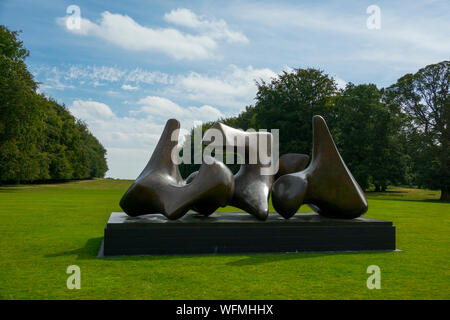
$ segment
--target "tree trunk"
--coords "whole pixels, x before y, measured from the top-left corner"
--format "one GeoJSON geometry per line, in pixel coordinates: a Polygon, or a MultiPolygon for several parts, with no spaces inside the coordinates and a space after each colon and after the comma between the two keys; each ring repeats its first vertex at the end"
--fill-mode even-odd
{"type": "Polygon", "coordinates": [[[446,187],[442,187],[444,188],[441,188],[441,195],[440,200],[443,201],[448,201],[446,202],[450,201],[450,188],[446,187]]]}
{"type": "Polygon", "coordinates": [[[380,185],[376,184],[375,185],[375,190],[373,191],[377,192],[380,192],[380,185]]]}

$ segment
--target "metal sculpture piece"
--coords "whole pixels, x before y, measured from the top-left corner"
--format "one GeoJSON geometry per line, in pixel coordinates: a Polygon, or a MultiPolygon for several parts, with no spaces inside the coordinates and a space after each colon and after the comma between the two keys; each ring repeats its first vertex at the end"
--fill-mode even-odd
{"type": "Polygon", "coordinates": [[[204,163],[200,168],[197,176],[187,183],[183,181],[177,165],[173,163],[171,156],[172,151],[177,144],[180,124],[176,119],[168,120],[158,143],[148,163],[136,180],[123,196],[120,202],[120,206],[128,215],[133,216],[148,214],[162,213],[169,219],[178,219],[188,212],[191,207],[197,204],[201,205],[205,200],[210,206],[211,210],[228,204],[234,191],[234,180],[232,172],[222,163],[212,158],[207,161],[212,164],[204,163]]]}
{"type": "Polygon", "coordinates": [[[349,219],[359,217],[367,211],[368,205],[362,190],[346,166],[339,153],[324,119],[320,116],[313,116],[313,151],[312,160],[308,168],[300,172],[284,175],[277,180],[272,187],[272,202],[276,211],[285,218],[289,218],[296,213],[300,206],[304,203],[308,204],[312,209],[321,215],[327,217],[349,219]]]}
{"type": "MultiPolygon", "coordinates": [[[[261,175],[261,169],[270,165],[270,163],[263,164],[261,160],[258,148],[260,142],[267,143],[267,147],[268,155],[270,155],[272,144],[272,135],[267,132],[247,132],[230,127],[221,123],[216,123],[209,130],[218,130],[223,136],[222,148],[233,147],[237,146],[234,150],[242,160],[242,163],[239,170],[234,177],[235,183],[235,189],[230,204],[251,214],[261,220],[266,220],[269,213],[269,201],[270,189],[274,180],[274,175],[261,175]],[[253,161],[249,161],[252,154],[254,157],[253,161]]],[[[208,145],[210,141],[206,140],[209,132],[207,130],[203,143],[208,145]]]]}
{"type": "Polygon", "coordinates": [[[310,158],[308,155],[295,153],[289,153],[282,155],[279,159],[278,171],[275,176],[275,180],[284,175],[301,171],[306,168],[310,158]]]}
{"type": "MultiPolygon", "coordinates": [[[[179,122],[173,118],[167,121],[165,128],[148,164],[120,201],[120,206],[130,216],[159,213],[163,214],[169,219],[179,219],[191,209],[208,217],[221,206],[231,205],[242,209],[261,220],[266,220],[269,214],[269,197],[271,192],[274,209],[282,216],[287,219],[294,215],[303,203],[307,204],[320,215],[333,218],[348,219],[359,217],[367,211],[367,202],[361,189],[346,166],[337,149],[324,119],[317,115],[313,119],[313,155],[309,167],[305,169],[310,157],[303,154],[286,154],[280,157],[278,164],[279,169],[276,174],[261,174],[261,169],[271,165],[261,161],[259,151],[260,141],[267,141],[267,149],[269,157],[272,150],[272,138],[269,132],[246,132],[218,123],[211,127],[221,133],[223,140],[222,148],[233,146],[235,151],[244,161],[235,177],[224,163],[213,158],[206,156],[200,170],[192,173],[184,182],[177,167],[171,159],[172,151],[176,146],[178,139],[179,122]],[[256,154],[257,158],[250,162],[250,157],[256,154]],[[241,141],[241,147],[235,141],[241,141]],[[252,140],[258,143],[248,143],[252,140]]],[[[206,131],[203,143],[208,145],[212,143],[206,131]]]]}
{"type": "MultiPolygon", "coordinates": [[[[221,134],[223,140],[220,146],[222,152],[226,151],[226,148],[233,147],[233,151],[242,159],[243,164],[241,164],[240,169],[234,177],[235,185],[233,196],[229,204],[245,211],[251,214],[261,220],[266,220],[269,213],[269,201],[270,189],[274,180],[281,175],[303,170],[306,166],[309,160],[309,156],[302,154],[293,153],[284,155],[279,159],[279,169],[276,175],[271,174],[261,175],[261,169],[270,165],[269,163],[263,164],[259,156],[259,149],[260,143],[267,143],[267,149],[270,153],[272,146],[272,138],[270,133],[266,132],[247,132],[230,127],[221,123],[216,123],[206,133],[202,144],[209,145],[213,139],[209,134],[212,130],[218,130],[221,134]],[[254,163],[250,162],[251,154],[255,156],[254,163]],[[253,140],[254,144],[249,143],[253,140]]],[[[207,203],[195,204],[192,209],[197,212],[206,216],[212,214],[215,210],[207,203]]],[[[197,171],[190,174],[185,182],[189,182],[197,176],[197,171]]]]}

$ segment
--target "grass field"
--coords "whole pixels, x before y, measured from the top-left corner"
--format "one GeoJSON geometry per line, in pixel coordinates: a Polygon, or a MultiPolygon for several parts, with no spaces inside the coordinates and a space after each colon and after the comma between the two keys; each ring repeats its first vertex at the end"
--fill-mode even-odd
{"type": "Polygon", "coordinates": [[[325,253],[178,256],[95,258],[102,240],[104,226],[111,212],[120,210],[117,202],[131,181],[95,180],[61,184],[0,187],[0,299],[450,299],[450,204],[437,202],[439,195],[436,191],[399,188],[392,188],[383,193],[368,193],[369,211],[365,216],[393,221],[397,229],[397,246],[403,252],[363,253],[325,253]],[[81,268],[81,290],[68,290],[66,286],[66,267],[76,264],[81,268]],[[366,286],[366,267],[377,264],[381,269],[381,290],[369,290],[366,286]]]}

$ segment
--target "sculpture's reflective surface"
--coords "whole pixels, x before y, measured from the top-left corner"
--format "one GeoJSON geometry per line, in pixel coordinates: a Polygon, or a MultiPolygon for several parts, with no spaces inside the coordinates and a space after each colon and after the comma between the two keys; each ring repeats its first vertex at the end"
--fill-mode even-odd
{"type": "Polygon", "coordinates": [[[324,216],[336,218],[352,218],[359,217],[367,211],[368,206],[363,192],[344,163],[337,149],[324,119],[320,116],[313,117],[313,151],[312,160],[308,168],[303,171],[282,176],[275,182],[272,188],[272,203],[277,212],[287,219],[296,213],[300,206],[304,203],[310,204],[311,209],[324,216]]]}
{"type": "Polygon", "coordinates": [[[203,164],[198,173],[189,183],[185,183],[180,175],[178,167],[171,159],[171,153],[178,140],[178,131],[173,138],[173,132],[181,127],[176,119],[169,119],[166,124],[165,128],[149,162],[134,183],[126,192],[119,203],[122,209],[130,216],[158,213],[163,213],[168,219],[177,219],[184,215],[192,206],[201,205],[206,202],[211,210],[215,211],[218,207],[227,205],[232,196],[234,188],[234,179],[230,170],[223,163],[209,158],[211,164],[203,164]]]}
{"type": "Polygon", "coordinates": [[[178,219],[192,209],[207,217],[221,206],[231,205],[242,209],[261,220],[267,219],[269,212],[269,198],[271,191],[273,205],[276,211],[286,219],[294,215],[303,203],[308,204],[313,210],[326,217],[346,219],[358,217],[367,211],[367,202],[362,191],[343,161],[335,145],[324,119],[317,115],[313,119],[313,152],[311,164],[305,169],[310,157],[303,154],[284,154],[278,161],[279,170],[274,174],[261,172],[272,164],[261,157],[261,149],[266,149],[267,155],[272,156],[273,140],[269,132],[246,132],[217,123],[206,132],[203,143],[209,147],[214,139],[208,138],[208,133],[218,132],[223,139],[221,146],[223,150],[230,146],[244,161],[235,177],[224,163],[208,156],[203,157],[204,162],[199,171],[192,173],[184,182],[177,166],[172,160],[172,153],[178,142],[179,122],[174,119],[168,120],[165,128],[148,164],[120,201],[120,206],[130,216],[158,213],[163,213],[168,219],[178,219]]]}
{"type": "Polygon", "coordinates": [[[284,155],[280,157],[279,162],[279,168],[277,173],[275,176],[275,180],[282,176],[287,174],[296,172],[301,171],[305,169],[310,159],[308,155],[294,153],[284,154],[284,155]]]}
{"type": "MultiPolygon", "coordinates": [[[[241,165],[240,169],[234,177],[235,181],[235,189],[230,204],[247,212],[262,220],[266,220],[269,213],[269,201],[270,189],[274,180],[274,175],[261,175],[261,168],[268,167],[270,163],[264,164],[261,158],[258,148],[262,143],[266,144],[268,153],[270,155],[272,144],[272,137],[270,133],[266,132],[247,132],[230,127],[220,123],[216,123],[211,128],[219,131],[223,137],[223,148],[232,147],[237,146],[235,150],[244,163],[241,165]]],[[[204,135],[208,138],[208,130],[204,135]]],[[[203,142],[208,145],[208,140],[203,142]]]]}

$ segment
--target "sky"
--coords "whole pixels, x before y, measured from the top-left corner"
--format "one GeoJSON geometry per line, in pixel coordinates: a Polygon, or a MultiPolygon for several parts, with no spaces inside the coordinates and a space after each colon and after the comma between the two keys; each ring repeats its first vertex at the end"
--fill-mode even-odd
{"type": "Polygon", "coordinates": [[[347,83],[373,83],[380,87],[388,86],[407,73],[413,73],[426,65],[450,59],[450,0],[388,1],[232,1],[85,1],[0,0],[0,22],[13,30],[22,30],[21,38],[31,53],[27,61],[29,69],[40,84],[39,91],[66,105],[72,114],[86,122],[90,130],[106,148],[109,170],[106,177],[135,179],[148,161],[168,118],[178,118],[183,129],[189,130],[196,121],[211,121],[238,114],[254,101],[256,90],[255,81],[269,81],[282,71],[310,67],[319,68],[334,78],[341,88],[347,83]]]}

